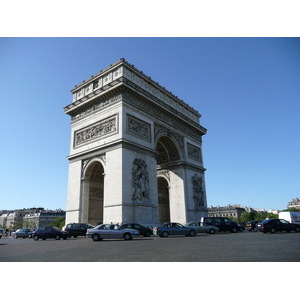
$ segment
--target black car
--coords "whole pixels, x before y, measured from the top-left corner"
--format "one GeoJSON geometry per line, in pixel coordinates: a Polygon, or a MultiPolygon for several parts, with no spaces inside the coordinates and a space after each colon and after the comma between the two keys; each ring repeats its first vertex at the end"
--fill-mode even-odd
{"type": "Polygon", "coordinates": [[[153,232],[151,228],[147,227],[144,226],[136,223],[124,223],[120,226],[123,228],[126,228],[138,230],[141,236],[142,234],[144,237],[148,237],[151,236],[153,232]]]}
{"type": "Polygon", "coordinates": [[[260,220],[254,220],[247,222],[246,227],[248,231],[253,231],[251,230],[256,231],[257,231],[256,227],[258,223],[263,222],[260,220]]]}
{"type": "Polygon", "coordinates": [[[222,231],[224,232],[229,231],[233,233],[238,233],[236,232],[241,231],[241,228],[238,223],[234,222],[228,218],[224,217],[202,217],[201,220],[202,223],[215,226],[219,228],[220,232],[222,231]]]}
{"type": "Polygon", "coordinates": [[[77,238],[77,236],[86,236],[87,229],[94,228],[95,226],[89,224],[83,223],[70,223],[66,225],[64,231],[68,232],[70,237],[72,237],[77,238]]]}
{"type": "Polygon", "coordinates": [[[287,221],[283,219],[267,219],[258,224],[256,228],[261,232],[265,233],[269,232],[274,233],[277,231],[284,231],[289,232],[291,231],[300,232],[300,225],[292,223],[290,223],[287,221]]]}
{"type": "Polygon", "coordinates": [[[39,240],[39,238],[45,240],[48,238],[54,238],[58,241],[61,237],[62,238],[65,240],[69,237],[69,233],[66,232],[59,229],[59,228],[51,226],[41,226],[32,233],[32,236],[35,241],[39,240]]]}

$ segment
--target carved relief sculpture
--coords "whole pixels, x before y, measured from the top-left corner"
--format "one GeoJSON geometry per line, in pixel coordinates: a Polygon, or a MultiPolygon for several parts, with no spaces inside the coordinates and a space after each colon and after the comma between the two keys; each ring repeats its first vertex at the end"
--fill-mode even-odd
{"type": "Polygon", "coordinates": [[[145,161],[141,159],[137,158],[136,158],[133,163],[132,172],[132,200],[135,201],[143,201],[141,200],[149,201],[149,177],[147,169],[147,165],[145,161]]]}
{"type": "Polygon", "coordinates": [[[193,198],[194,202],[197,207],[202,206],[204,206],[204,192],[202,188],[202,177],[198,176],[198,175],[196,172],[195,174],[192,178],[193,190],[193,198]]]}
{"type": "Polygon", "coordinates": [[[82,130],[75,132],[75,138],[74,145],[75,147],[88,142],[95,139],[100,138],[111,133],[113,133],[117,131],[116,122],[116,117],[114,117],[97,123],[82,130]]]}
{"type": "Polygon", "coordinates": [[[187,145],[188,147],[188,158],[201,162],[202,162],[201,159],[201,153],[200,148],[197,147],[188,143],[187,145]]]}
{"type": "Polygon", "coordinates": [[[143,138],[149,141],[151,140],[150,134],[150,130],[151,130],[150,124],[144,122],[128,115],[127,118],[127,128],[128,132],[135,135],[143,138]]]}

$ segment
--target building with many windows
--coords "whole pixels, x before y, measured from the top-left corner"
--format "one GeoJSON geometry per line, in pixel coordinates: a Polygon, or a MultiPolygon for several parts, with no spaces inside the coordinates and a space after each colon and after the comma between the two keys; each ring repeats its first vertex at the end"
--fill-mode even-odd
{"type": "Polygon", "coordinates": [[[14,230],[20,228],[25,228],[34,229],[44,225],[44,226],[49,225],[57,218],[61,217],[65,218],[65,211],[60,209],[52,210],[46,210],[40,207],[41,208],[36,208],[20,209],[8,211],[0,211],[0,227],[9,229],[14,230]]]}
{"type": "Polygon", "coordinates": [[[46,226],[50,225],[53,221],[60,217],[65,218],[65,211],[59,210],[50,211],[46,210],[48,211],[43,211],[34,213],[26,214],[23,219],[23,227],[31,229],[35,229],[41,226],[46,226]]]}
{"type": "Polygon", "coordinates": [[[242,213],[246,211],[245,208],[244,208],[239,205],[235,204],[236,205],[230,205],[226,206],[223,207],[219,206],[214,207],[212,206],[208,208],[208,216],[211,217],[227,217],[238,218],[240,217],[242,213]]]}
{"type": "Polygon", "coordinates": [[[292,201],[288,202],[287,208],[295,208],[300,209],[300,198],[294,198],[296,199],[292,199],[292,201]]]}

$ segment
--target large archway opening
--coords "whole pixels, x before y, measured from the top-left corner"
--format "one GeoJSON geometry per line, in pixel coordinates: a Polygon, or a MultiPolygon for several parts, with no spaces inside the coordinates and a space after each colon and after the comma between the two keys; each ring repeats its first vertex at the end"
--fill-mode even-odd
{"type": "MultiPolygon", "coordinates": [[[[179,160],[180,156],[178,150],[176,146],[170,137],[166,136],[162,136],[158,141],[156,146],[157,156],[157,168],[158,172],[168,171],[170,166],[175,162],[179,160]]],[[[171,184],[165,177],[158,176],[157,180],[158,192],[158,215],[159,223],[163,224],[163,223],[171,221],[171,201],[169,195],[169,191],[171,184]]]]}
{"type": "Polygon", "coordinates": [[[104,192],[104,170],[102,164],[99,162],[94,162],[88,167],[86,177],[88,181],[88,223],[95,225],[103,223],[104,197],[103,198],[104,192]]]}
{"type": "Polygon", "coordinates": [[[157,181],[158,185],[158,209],[159,223],[162,224],[167,223],[165,222],[170,222],[170,209],[169,192],[169,188],[168,183],[166,179],[162,177],[158,177],[157,181]]]}
{"type": "Polygon", "coordinates": [[[173,141],[169,138],[164,136],[165,137],[162,137],[158,140],[156,150],[158,154],[157,158],[157,162],[158,168],[163,164],[178,160],[179,158],[179,154],[177,149],[173,141]]]}

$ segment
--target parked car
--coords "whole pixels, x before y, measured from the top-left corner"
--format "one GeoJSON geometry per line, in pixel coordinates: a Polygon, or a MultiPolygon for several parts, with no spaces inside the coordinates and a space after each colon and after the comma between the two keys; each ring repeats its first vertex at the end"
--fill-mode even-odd
{"type": "Polygon", "coordinates": [[[0,238],[1,238],[5,231],[5,230],[1,228],[0,231],[0,238]]]}
{"type": "Polygon", "coordinates": [[[125,240],[130,240],[133,238],[137,238],[139,235],[139,231],[137,230],[126,228],[122,228],[120,225],[116,224],[102,224],[93,228],[87,229],[86,237],[94,239],[92,240],[95,241],[100,241],[104,239],[119,239],[123,238],[125,240]]]}
{"type": "Polygon", "coordinates": [[[151,229],[140,224],[134,223],[124,223],[120,226],[123,228],[128,228],[138,230],[140,235],[143,235],[144,237],[148,237],[152,235],[153,233],[152,229],[151,229]]]}
{"type": "Polygon", "coordinates": [[[78,238],[76,237],[79,236],[86,236],[86,233],[87,229],[96,227],[90,224],[82,223],[69,223],[64,227],[64,231],[68,232],[70,237],[78,238]]]}
{"type": "Polygon", "coordinates": [[[257,225],[257,229],[261,232],[265,233],[269,232],[274,233],[277,231],[284,231],[289,232],[291,231],[300,232],[300,225],[292,223],[290,223],[287,221],[283,219],[266,219],[257,225]]]}
{"type": "Polygon", "coordinates": [[[256,231],[257,231],[256,227],[258,223],[263,222],[260,220],[254,220],[247,222],[246,227],[248,231],[253,231],[251,230],[256,231]]]}
{"type": "Polygon", "coordinates": [[[189,222],[185,224],[185,226],[194,228],[195,230],[196,228],[197,233],[202,233],[215,234],[215,233],[220,231],[218,227],[212,225],[208,225],[201,222],[189,222]]]}
{"type": "Polygon", "coordinates": [[[161,237],[167,237],[170,235],[178,235],[195,236],[197,233],[195,229],[195,228],[183,226],[182,224],[173,222],[168,222],[161,226],[153,228],[153,233],[154,235],[158,235],[161,237]]]}
{"type": "Polygon", "coordinates": [[[240,231],[241,231],[245,230],[245,226],[243,224],[237,223],[238,229],[240,231]]]}
{"type": "Polygon", "coordinates": [[[62,238],[65,240],[69,237],[69,233],[61,230],[59,228],[51,226],[42,226],[40,227],[34,231],[33,230],[32,236],[35,241],[39,240],[40,238],[44,240],[45,240],[48,238],[54,238],[58,241],[61,237],[62,238]]]}
{"type": "Polygon", "coordinates": [[[26,229],[22,228],[24,229],[19,229],[14,232],[12,232],[12,236],[17,239],[17,238],[21,237],[25,238],[27,237],[31,238],[32,236],[32,231],[28,230],[30,229],[26,229]]]}
{"type": "Polygon", "coordinates": [[[225,231],[223,232],[229,231],[233,233],[236,233],[241,230],[240,229],[239,225],[228,218],[224,217],[202,217],[201,220],[204,224],[211,225],[218,227],[220,231],[225,231]]]}

